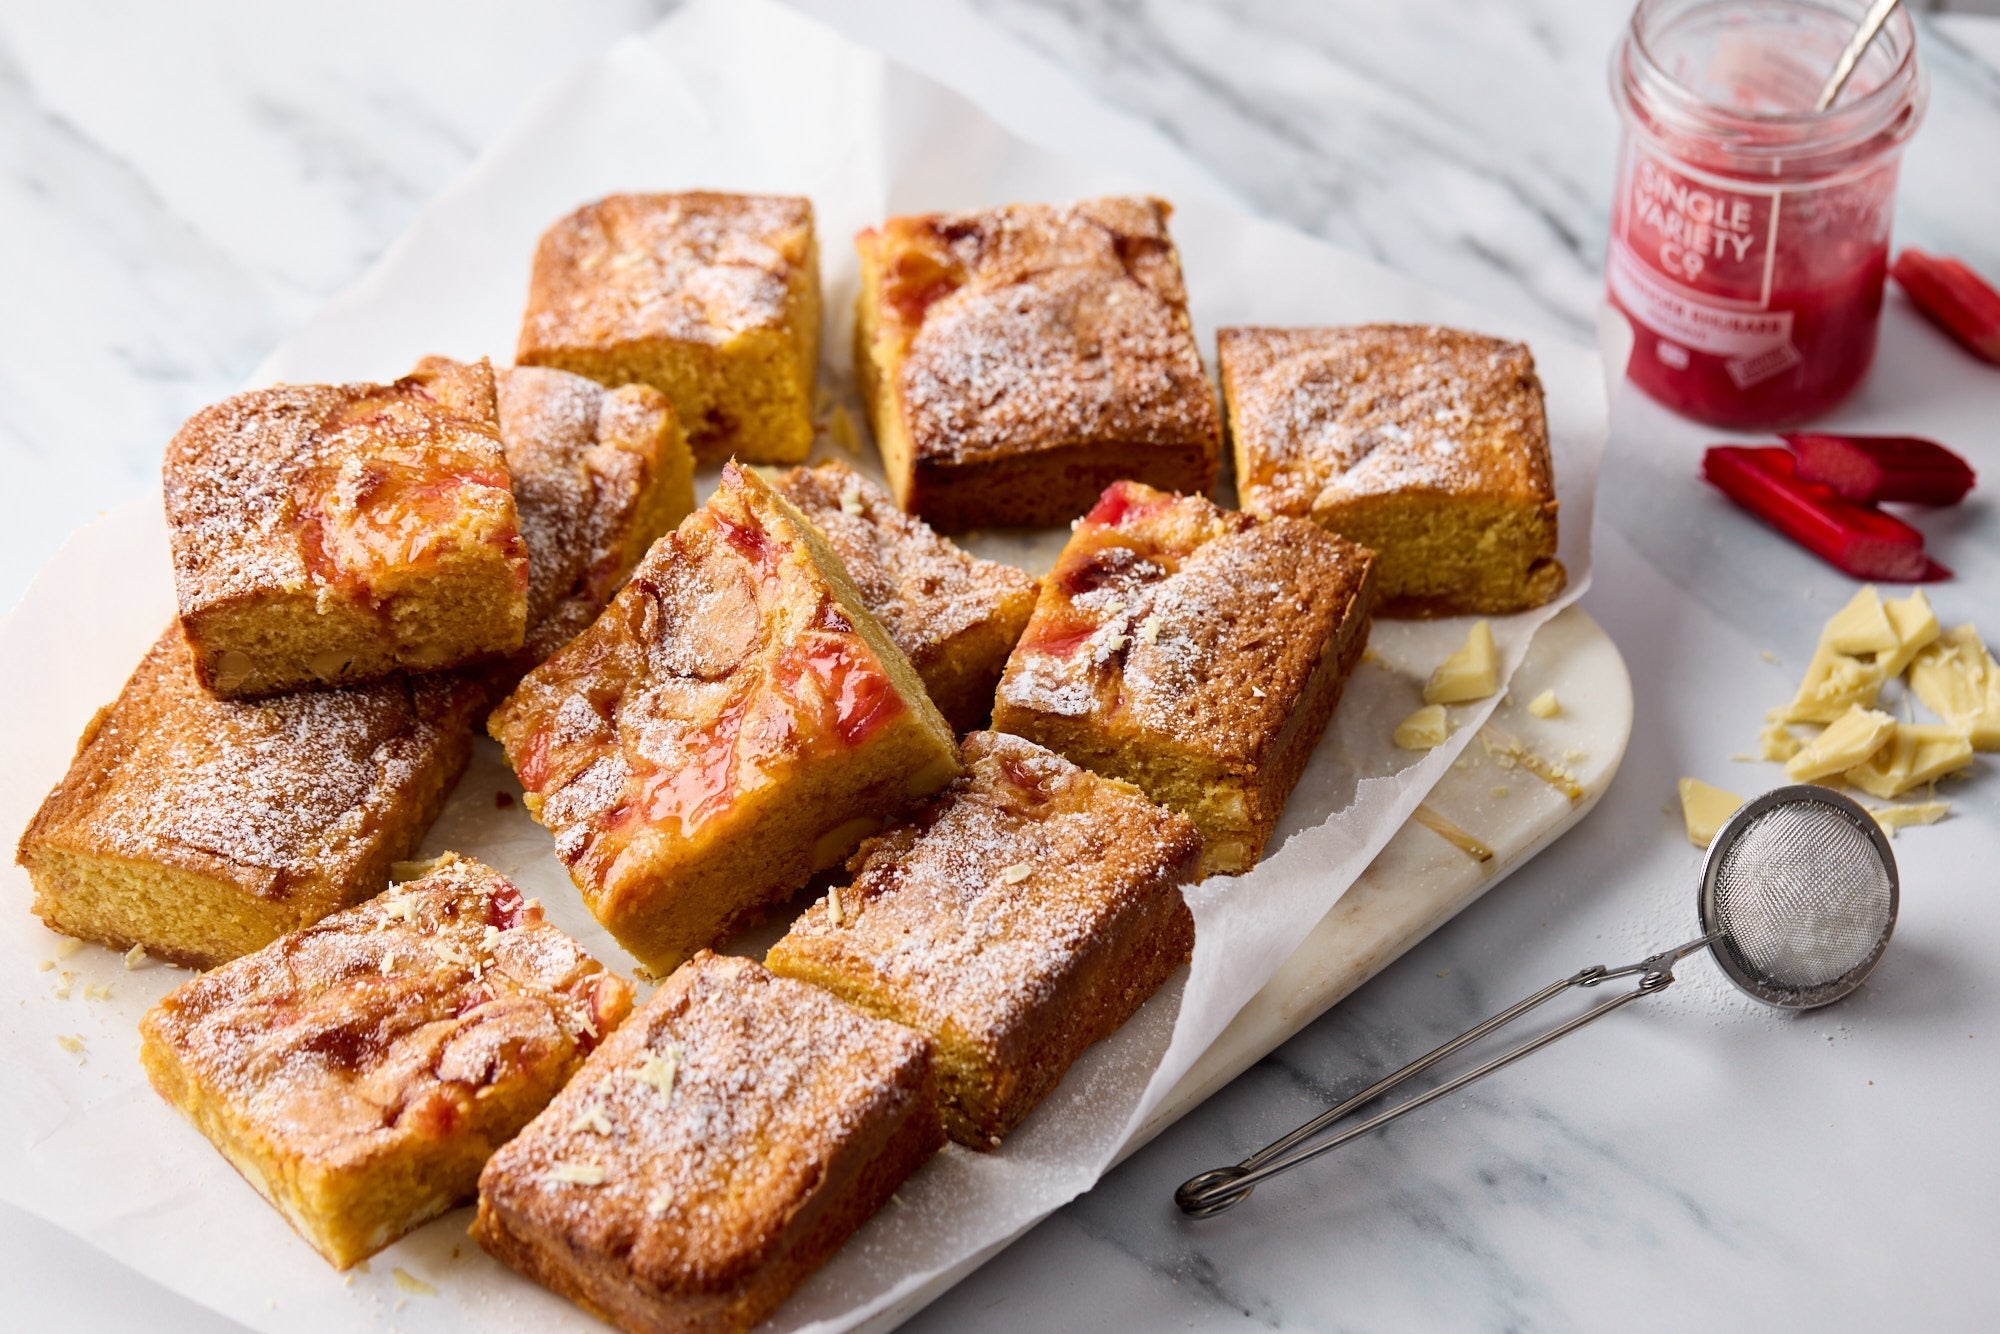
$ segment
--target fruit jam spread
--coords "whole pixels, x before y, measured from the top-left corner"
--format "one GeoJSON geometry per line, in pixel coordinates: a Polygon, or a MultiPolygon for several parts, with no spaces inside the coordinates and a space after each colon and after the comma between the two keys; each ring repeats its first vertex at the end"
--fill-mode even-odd
{"type": "Polygon", "coordinates": [[[1642,0],[1612,61],[1613,93],[1625,122],[1607,262],[1608,297],[1628,317],[1636,340],[1627,375],[1650,396],[1685,416],[1732,428],[1761,428],[1803,421],[1832,407],[1858,384],[1874,355],[1900,150],[1923,115],[1924,87],[1907,14],[1892,16],[1830,111],[1811,111],[1822,81],[1860,17],[1860,0],[1642,0]]]}

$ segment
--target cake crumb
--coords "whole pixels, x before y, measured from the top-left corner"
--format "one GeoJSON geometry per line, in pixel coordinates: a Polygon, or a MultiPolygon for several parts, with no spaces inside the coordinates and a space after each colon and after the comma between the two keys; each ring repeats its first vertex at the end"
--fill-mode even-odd
{"type": "Polygon", "coordinates": [[[1560,714],[1561,706],[1553,689],[1542,692],[1526,705],[1528,713],[1543,719],[1552,719],[1560,714]]]}
{"type": "Polygon", "coordinates": [[[43,972],[52,971],[55,967],[55,961],[52,959],[42,959],[37,966],[37,971],[43,972]]]}
{"type": "Polygon", "coordinates": [[[59,974],[58,980],[52,992],[57,1000],[67,1000],[70,995],[75,974],[71,971],[65,970],[59,974]]]}
{"type": "Polygon", "coordinates": [[[551,1183],[591,1186],[602,1185],[606,1179],[604,1170],[600,1165],[583,1163],[557,1162],[552,1165],[546,1177],[551,1183]]]}
{"type": "Polygon", "coordinates": [[[111,988],[109,984],[86,984],[83,998],[87,1001],[109,1000],[111,993],[111,988]]]}
{"type": "Polygon", "coordinates": [[[124,956],[124,967],[128,970],[136,970],[144,966],[149,957],[142,944],[135,944],[124,956]]]}
{"type": "Polygon", "coordinates": [[[1001,874],[1002,880],[1008,884],[1017,884],[1027,879],[1032,872],[1032,868],[1027,862],[1017,862],[1004,868],[1001,874]]]}
{"type": "Polygon", "coordinates": [[[67,959],[83,948],[84,943],[81,939],[73,937],[63,937],[57,942],[53,952],[56,959],[67,959]]]}
{"type": "Polygon", "coordinates": [[[58,1035],[55,1040],[60,1047],[66,1052],[73,1055],[82,1056],[85,1052],[85,1038],[80,1034],[70,1034],[66,1035],[58,1035]]]}
{"type": "Polygon", "coordinates": [[[1767,649],[1760,651],[1758,656],[1765,662],[1773,664],[1778,664],[1780,660],[1777,654],[1767,649]]]}
{"type": "Polygon", "coordinates": [[[399,1266],[392,1269],[392,1277],[396,1287],[402,1292],[422,1296],[436,1296],[436,1288],[399,1266]]]}

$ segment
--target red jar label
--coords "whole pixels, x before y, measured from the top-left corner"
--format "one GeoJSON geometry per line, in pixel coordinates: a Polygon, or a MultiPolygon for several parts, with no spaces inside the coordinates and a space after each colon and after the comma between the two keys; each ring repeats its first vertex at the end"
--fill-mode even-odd
{"type": "Polygon", "coordinates": [[[1745,389],[1790,369],[1802,360],[1793,342],[1793,313],[1770,309],[1782,199],[1779,193],[1722,185],[1670,165],[1635,146],[1628,149],[1607,269],[1612,295],[1627,314],[1659,337],[1654,354],[1670,368],[1685,369],[1694,353],[1720,359],[1734,383],[1745,389]]]}

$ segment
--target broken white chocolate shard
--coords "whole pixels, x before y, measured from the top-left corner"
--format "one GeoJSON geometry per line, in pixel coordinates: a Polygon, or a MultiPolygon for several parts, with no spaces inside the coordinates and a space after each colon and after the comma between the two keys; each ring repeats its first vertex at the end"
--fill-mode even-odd
{"type": "Polygon", "coordinates": [[[1873,708],[1886,675],[1882,667],[1875,663],[1840,653],[1822,644],[1816,650],[1793,701],[1775,712],[1778,721],[1831,723],[1852,707],[1873,708]]]}
{"type": "Polygon", "coordinates": [[[1940,628],[1936,615],[1922,590],[1914,590],[1906,598],[1889,600],[1884,603],[1885,613],[1899,641],[1896,649],[1886,657],[1878,660],[1886,679],[1892,679],[1904,673],[1917,653],[1939,638],[1940,628]]]}
{"type": "Polygon", "coordinates": [[[1431,704],[1418,709],[1398,724],[1393,735],[1394,745],[1407,750],[1427,750],[1442,744],[1448,737],[1451,730],[1443,705],[1431,704]]]}
{"type": "Polygon", "coordinates": [[[1836,652],[1852,656],[1893,653],[1900,641],[1885,610],[1877,588],[1867,585],[1854,594],[1850,601],[1825,624],[1820,637],[1820,644],[1836,652]]]}
{"type": "Polygon", "coordinates": [[[1691,843],[1698,847],[1706,848],[1726,821],[1745,802],[1742,797],[1692,778],[1679,779],[1679,795],[1686,832],[1691,843]]]}
{"type": "Polygon", "coordinates": [[[1539,718],[1548,719],[1556,717],[1561,711],[1561,706],[1553,689],[1543,691],[1532,699],[1526,707],[1529,713],[1539,718]]]}
{"type": "Polygon", "coordinates": [[[1865,762],[1881,748],[1898,726],[1893,716],[1883,712],[1855,707],[1829,725],[1795,754],[1786,765],[1787,776],[1798,782],[1813,782],[1841,773],[1865,762]]]}
{"type": "Polygon", "coordinates": [[[1448,656],[1433,672],[1423,691],[1426,704],[1446,704],[1468,702],[1486,698],[1494,693],[1498,686],[1496,648],[1489,622],[1483,619],[1474,623],[1462,648],[1448,656]]]}
{"type": "Polygon", "coordinates": [[[1908,669],[1909,686],[1918,699],[1944,722],[1964,733],[1975,750],[2000,750],[2000,668],[1972,625],[1965,624],[1942,633],[1930,644],[1916,653],[1908,669]]]}
{"type": "Polygon", "coordinates": [[[1789,761],[1800,751],[1802,744],[1783,722],[1774,717],[1768,720],[1758,734],[1759,757],[1766,761],[1782,763],[1789,761]]]}
{"type": "Polygon", "coordinates": [[[1844,781],[1876,797],[1894,798],[1969,765],[1974,751],[1966,734],[1950,726],[1898,724],[1887,740],[1868,760],[1844,772],[1844,781]]]}
{"type": "Polygon", "coordinates": [[[1949,803],[1944,801],[1927,801],[1898,805],[1866,808],[1877,824],[1893,837],[1898,829],[1909,826],[1934,824],[1949,813],[1949,803]]]}

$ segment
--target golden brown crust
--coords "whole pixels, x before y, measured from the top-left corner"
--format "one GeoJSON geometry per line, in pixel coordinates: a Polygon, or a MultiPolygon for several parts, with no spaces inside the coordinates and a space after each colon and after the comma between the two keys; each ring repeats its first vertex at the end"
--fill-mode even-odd
{"type": "Polygon", "coordinates": [[[888,491],[837,460],[809,468],[795,468],[772,480],[773,487],[812,521],[842,561],[866,605],[911,660],[932,699],[957,733],[971,730],[986,720],[1002,669],[1033,608],[1038,581],[1011,566],[977,558],[936,533],[927,523],[898,509],[888,491]]]}
{"type": "Polygon", "coordinates": [[[213,967],[378,891],[392,863],[413,853],[469,758],[473,723],[487,696],[477,683],[459,672],[246,701],[218,700],[201,687],[178,626],[157,640],[115,702],[94,718],[64,779],[51,791],[20,841],[17,855],[36,883],[35,911],[55,930],[199,967],[213,967]]]}
{"type": "Polygon", "coordinates": [[[1377,549],[1383,561],[1384,614],[1421,615],[1516,612],[1545,602],[1564,586],[1563,569],[1556,560],[1557,511],[1542,390],[1526,345],[1434,326],[1377,325],[1336,328],[1225,328],[1218,333],[1219,356],[1242,507],[1261,516],[1307,517],[1377,549]]]}
{"type": "Polygon", "coordinates": [[[1300,519],[1259,520],[1194,497],[1176,497],[1130,482],[1115,485],[1076,529],[1043,586],[1034,616],[1010,660],[996,700],[994,727],[1032,738],[1092,770],[1131,781],[1162,803],[1192,817],[1208,843],[1204,871],[1240,871],[1255,863],[1366,639],[1375,596],[1372,553],[1300,519]]]}
{"type": "Polygon", "coordinates": [[[980,1150],[993,1148],[1048,1094],[1083,1050],[1121,1025],[1192,951],[1193,923],[1179,889],[1195,875],[1201,840],[1189,820],[1154,805],[1129,784],[1098,777],[1024,738],[981,731],[964,743],[969,773],[911,819],[868,841],[849,864],[854,878],[802,914],[766,959],[772,971],[826,988],[853,1004],[933,1036],[949,1132],[958,1141],[980,1150]]]}
{"type": "Polygon", "coordinates": [[[496,375],[499,426],[513,480],[521,533],[530,558],[529,627],[518,674],[538,665],[594,619],[653,543],[694,509],[692,459],[670,401],[654,389],[636,384],[608,390],[590,379],[553,369],[516,366],[496,375]]]}
{"type": "Polygon", "coordinates": [[[547,229],[537,247],[516,358],[521,365],[559,366],[608,384],[649,383],[672,398],[697,457],[711,463],[735,455],[754,462],[796,462],[809,452],[819,324],[818,260],[811,202],[804,197],[697,192],[614,195],[579,209],[547,229]]]}
{"type": "Polygon", "coordinates": [[[731,464],[712,500],[654,547],[602,617],[526,679],[488,722],[529,793],[529,807],[556,836],[556,848],[598,919],[657,972],[718,940],[843,856],[870,826],[942,786],[958,770],[954,740],[903,654],[870,615],[835,557],[807,520],[754,475],[731,464]]]}
{"type": "Polygon", "coordinates": [[[646,1006],[599,1049],[549,1109],[493,1158],[483,1175],[475,1238],[501,1260],[627,1331],[746,1330],[774,1309],[942,1143],[926,1041],[912,1030],[866,1016],[817,989],[773,976],[751,961],[702,953],[673,973],[646,1006]]]}
{"type": "Polygon", "coordinates": [[[178,432],[165,453],[164,490],[181,616],[203,683],[220,694],[250,697],[308,684],[346,684],[380,678],[402,668],[437,670],[520,647],[525,627],[528,566],[498,432],[491,367],[427,357],[411,375],[390,385],[283,386],[241,394],[196,414],[178,432]]]}
{"type": "Polygon", "coordinates": [[[1168,206],[1154,198],[1093,199],[1068,206],[1014,205],[992,210],[893,218],[857,238],[864,272],[857,352],[873,424],[899,503],[947,531],[978,525],[1061,523],[1086,510],[1103,486],[1120,475],[1199,493],[1212,487],[1220,451],[1220,426],[1211,387],[1195,346],[1177,254],[1166,231],[1168,206]]]}
{"type": "Polygon", "coordinates": [[[446,855],[415,880],[184,984],[161,1001],[142,1022],[142,1059],[158,1091],[183,1111],[328,1260],[344,1269],[418,1224],[472,1195],[485,1158],[545,1106],[593,1047],[631,1008],[631,988],[541,917],[540,909],[491,868],[446,855]]]}

